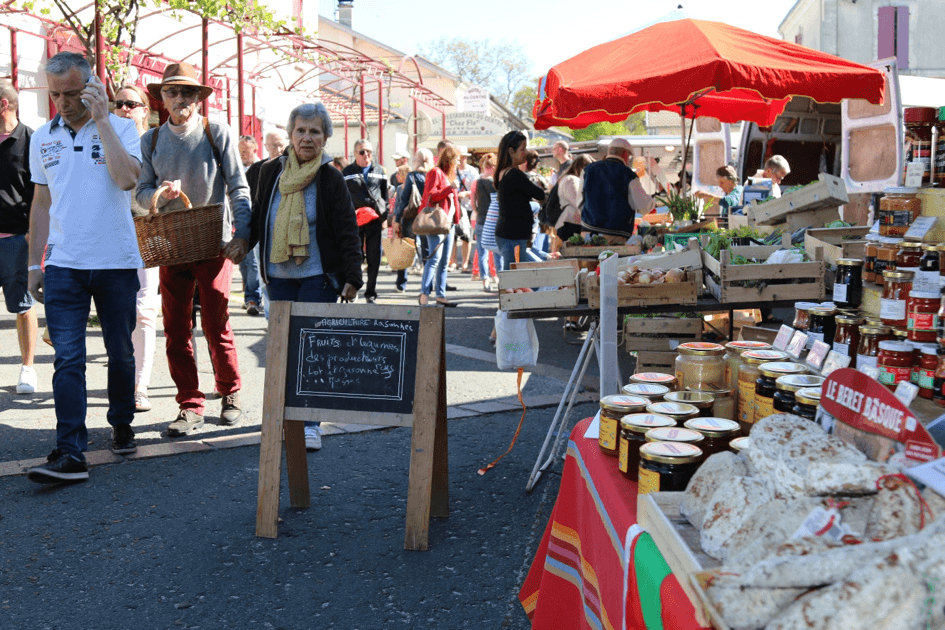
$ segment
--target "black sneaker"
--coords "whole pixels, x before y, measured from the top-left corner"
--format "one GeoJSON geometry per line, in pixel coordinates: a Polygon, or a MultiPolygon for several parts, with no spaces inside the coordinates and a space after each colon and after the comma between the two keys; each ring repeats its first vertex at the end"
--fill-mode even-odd
{"type": "Polygon", "coordinates": [[[112,435],[111,451],[115,454],[128,454],[137,452],[137,446],[134,440],[134,432],[128,423],[113,428],[112,435]]]}
{"type": "Polygon", "coordinates": [[[44,466],[32,468],[27,471],[27,479],[34,482],[43,484],[50,483],[83,481],[89,478],[88,466],[86,461],[56,448],[47,458],[48,463],[44,466]]]}
{"type": "Polygon", "coordinates": [[[232,426],[236,424],[242,416],[242,412],[240,406],[240,399],[237,391],[223,397],[221,416],[221,425],[226,426],[232,426]]]}
{"type": "Polygon", "coordinates": [[[185,436],[194,431],[200,428],[204,425],[203,417],[190,410],[181,409],[175,420],[167,426],[167,433],[169,437],[174,437],[185,436]]]}

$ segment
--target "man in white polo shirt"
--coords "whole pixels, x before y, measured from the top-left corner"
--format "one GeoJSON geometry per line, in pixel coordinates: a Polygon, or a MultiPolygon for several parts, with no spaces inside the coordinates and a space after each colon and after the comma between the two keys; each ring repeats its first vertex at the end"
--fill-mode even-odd
{"type": "Polygon", "coordinates": [[[89,63],[81,55],[63,52],[49,59],[45,68],[49,96],[59,113],[33,134],[30,150],[31,177],[36,189],[31,210],[29,288],[36,298],[45,304],[47,326],[55,351],[53,386],[57,423],[57,443],[46,465],[29,469],[27,479],[40,483],[69,482],[88,479],[88,467],[84,456],[88,443],[86,423],[87,394],[85,374],[87,321],[93,299],[101,326],[108,364],[108,423],[113,427],[111,449],[118,454],[136,451],[131,421],[134,415],[135,364],[131,337],[136,321],[137,268],[142,267],[131,211],[131,190],[135,187],[140,169],[140,141],[134,122],[110,114],[105,86],[91,74],[89,63]]]}

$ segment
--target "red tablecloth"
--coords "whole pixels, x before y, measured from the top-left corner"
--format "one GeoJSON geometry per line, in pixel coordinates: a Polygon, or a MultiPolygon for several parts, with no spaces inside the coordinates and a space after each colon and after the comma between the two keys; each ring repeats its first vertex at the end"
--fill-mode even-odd
{"type": "Polygon", "coordinates": [[[558,497],[540,546],[519,596],[534,629],[604,629],[691,630],[702,627],[696,622],[692,605],[650,537],[636,523],[637,486],[618,471],[615,458],[603,455],[596,442],[582,437],[592,419],[584,419],[572,431],[558,497]]]}

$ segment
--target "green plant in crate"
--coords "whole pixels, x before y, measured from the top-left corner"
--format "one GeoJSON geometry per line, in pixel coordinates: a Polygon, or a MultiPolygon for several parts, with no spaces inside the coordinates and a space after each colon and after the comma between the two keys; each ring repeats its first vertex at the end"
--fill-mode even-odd
{"type": "Polygon", "coordinates": [[[697,200],[693,197],[681,195],[673,190],[669,190],[665,195],[655,197],[669,212],[675,221],[698,220],[700,211],[697,200]]]}

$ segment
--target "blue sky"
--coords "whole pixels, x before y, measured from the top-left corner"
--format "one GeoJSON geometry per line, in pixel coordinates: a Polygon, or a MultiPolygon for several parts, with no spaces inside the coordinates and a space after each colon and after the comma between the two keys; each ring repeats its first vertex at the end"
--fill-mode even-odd
{"type": "MultiPolygon", "coordinates": [[[[526,52],[536,76],[545,74],[550,67],[591,47],[616,38],[665,16],[682,3],[689,17],[721,21],[777,38],[777,28],[796,0],[639,0],[483,0],[468,2],[448,2],[429,0],[354,0],[353,29],[408,54],[416,53],[419,45],[441,36],[518,41],[526,52]]],[[[319,13],[333,19],[337,1],[319,0],[319,13]]]]}

